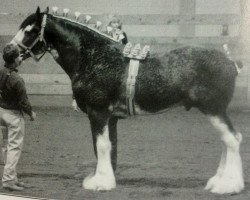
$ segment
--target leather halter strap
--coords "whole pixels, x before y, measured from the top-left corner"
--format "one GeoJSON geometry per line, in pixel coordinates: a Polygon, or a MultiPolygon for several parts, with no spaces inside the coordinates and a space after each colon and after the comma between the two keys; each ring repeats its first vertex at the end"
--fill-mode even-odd
{"type": "Polygon", "coordinates": [[[44,14],[41,26],[41,29],[37,37],[30,46],[28,46],[24,45],[21,41],[17,40],[18,39],[14,37],[12,41],[13,41],[20,47],[25,50],[25,53],[29,53],[33,59],[37,62],[40,61],[40,60],[45,54],[47,50],[47,46],[46,42],[44,38],[44,30],[46,25],[47,19],[47,14],[44,14]],[[39,57],[32,52],[32,48],[39,42],[43,42],[46,48],[46,50],[44,51],[40,57],[39,57]]]}

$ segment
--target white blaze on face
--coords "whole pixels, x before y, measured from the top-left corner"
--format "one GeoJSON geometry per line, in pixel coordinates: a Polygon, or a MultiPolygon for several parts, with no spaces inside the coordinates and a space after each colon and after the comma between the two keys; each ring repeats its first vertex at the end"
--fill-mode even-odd
{"type": "Polygon", "coordinates": [[[16,35],[15,36],[10,43],[15,43],[13,44],[22,43],[22,42],[24,38],[26,30],[27,32],[31,31],[34,26],[35,25],[29,25],[24,29],[20,29],[16,35]]]}

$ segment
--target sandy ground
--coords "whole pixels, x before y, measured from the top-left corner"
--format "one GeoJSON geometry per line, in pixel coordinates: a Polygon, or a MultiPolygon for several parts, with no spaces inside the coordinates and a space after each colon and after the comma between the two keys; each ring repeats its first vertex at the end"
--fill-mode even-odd
{"type": "MultiPolygon", "coordinates": [[[[31,186],[23,192],[11,192],[15,194],[47,198],[71,200],[90,199],[109,199],[113,200],[122,199],[174,199],[197,200],[229,199],[246,200],[250,199],[250,146],[250,124],[250,107],[232,107],[228,112],[236,128],[242,132],[244,138],[241,150],[244,166],[246,188],[240,195],[215,195],[203,190],[208,178],[214,175],[217,168],[221,152],[220,140],[218,135],[205,116],[194,109],[188,112],[181,108],[174,109],[160,115],[142,116],[119,121],[118,128],[119,133],[118,164],[116,173],[117,183],[117,189],[107,192],[96,192],[84,190],[81,186],[83,178],[94,170],[96,162],[93,151],[89,122],[85,114],[73,112],[70,107],[71,101],[70,97],[64,96],[32,96],[31,100],[39,118],[34,122],[26,121],[26,135],[23,153],[18,166],[19,178],[31,186]]],[[[9,191],[0,188],[0,192],[9,193],[9,191]]],[[[3,166],[0,166],[2,174],[3,166]]]]}

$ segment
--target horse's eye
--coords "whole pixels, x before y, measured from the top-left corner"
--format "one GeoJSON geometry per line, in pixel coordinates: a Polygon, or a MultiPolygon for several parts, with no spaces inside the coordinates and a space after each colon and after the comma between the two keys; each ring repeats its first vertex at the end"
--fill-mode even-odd
{"type": "Polygon", "coordinates": [[[24,34],[26,35],[28,35],[32,32],[30,31],[25,31],[24,34]]]}
{"type": "Polygon", "coordinates": [[[36,27],[32,29],[32,31],[38,33],[40,29],[37,27],[36,27]]]}

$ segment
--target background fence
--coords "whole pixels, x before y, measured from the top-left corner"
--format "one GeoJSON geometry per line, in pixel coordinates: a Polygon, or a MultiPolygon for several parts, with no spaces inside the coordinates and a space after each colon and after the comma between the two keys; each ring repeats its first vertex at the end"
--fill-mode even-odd
{"type": "MultiPolygon", "coordinates": [[[[244,60],[247,56],[242,47],[241,30],[242,21],[240,0],[136,0],[138,1],[130,0],[123,1],[117,0],[73,0],[69,1],[63,0],[0,0],[1,4],[0,9],[0,49],[2,50],[4,44],[10,41],[17,31],[18,27],[28,14],[35,12],[37,6],[40,6],[42,10],[50,5],[50,9],[54,6],[59,7],[59,12],[68,7],[72,13],[79,11],[83,14],[91,14],[93,24],[97,19],[107,25],[110,14],[118,14],[123,23],[123,29],[127,33],[129,40],[133,43],[150,44],[152,53],[160,53],[168,51],[174,48],[189,45],[201,46],[207,48],[215,48],[222,50],[223,43],[228,43],[231,50],[235,58],[239,58],[244,60]]],[[[63,71],[53,60],[50,55],[46,55],[39,63],[29,60],[25,62],[21,70],[22,75],[25,79],[29,94],[71,94],[71,90],[70,81],[63,71]]],[[[250,99],[249,68],[247,64],[244,68],[242,73],[237,80],[236,96],[242,101],[246,101],[250,99]]]]}

